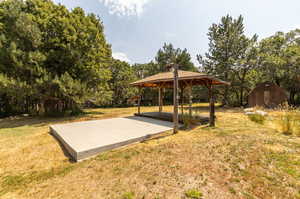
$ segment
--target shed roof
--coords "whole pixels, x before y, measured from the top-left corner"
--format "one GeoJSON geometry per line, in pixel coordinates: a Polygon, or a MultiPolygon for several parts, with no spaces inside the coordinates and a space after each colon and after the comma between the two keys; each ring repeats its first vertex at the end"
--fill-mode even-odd
{"type": "MultiPolygon", "coordinates": [[[[208,85],[206,84],[213,85],[230,85],[230,83],[224,81],[219,79],[212,76],[210,76],[204,73],[194,72],[188,71],[178,70],[178,78],[179,82],[186,82],[187,84],[198,85],[208,85]]],[[[173,72],[162,72],[164,73],[159,73],[155,75],[147,77],[141,80],[139,80],[130,84],[130,85],[134,86],[143,87],[172,87],[174,79],[174,75],[173,72]]]]}

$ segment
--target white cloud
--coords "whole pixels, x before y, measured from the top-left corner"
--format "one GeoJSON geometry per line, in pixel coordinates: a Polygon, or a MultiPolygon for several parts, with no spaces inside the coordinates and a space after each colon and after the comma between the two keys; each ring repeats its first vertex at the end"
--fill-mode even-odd
{"type": "Polygon", "coordinates": [[[109,13],[111,14],[115,14],[119,16],[124,16],[135,15],[140,16],[142,13],[144,9],[145,4],[146,4],[151,0],[99,0],[102,4],[103,2],[105,6],[109,7],[109,13]]]}
{"type": "Polygon", "coordinates": [[[116,59],[130,63],[131,63],[131,61],[127,56],[125,53],[119,52],[114,52],[116,53],[112,53],[113,58],[116,59]]]}

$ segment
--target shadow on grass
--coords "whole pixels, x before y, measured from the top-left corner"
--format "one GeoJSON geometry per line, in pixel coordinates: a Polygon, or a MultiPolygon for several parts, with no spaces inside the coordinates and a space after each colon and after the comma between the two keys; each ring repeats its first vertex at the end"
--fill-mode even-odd
{"type": "Polygon", "coordinates": [[[105,113],[98,111],[84,111],[83,115],[102,115],[105,113]]]}
{"type": "Polygon", "coordinates": [[[61,116],[57,117],[37,116],[20,116],[10,117],[4,118],[0,120],[0,129],[5,128],[14,128],[24,126],[42,127],[53,123],[68,122],[70,122],[78,120],[83,119],[83,118],[88,120],[90,119],[97,118],[96,115],[102,115],[105,113],[98,111],[85,111],[85,112],[79,115],[75,116],[61,116]]]}
{"type": "Polygon", "coordinates": [[[0,183],[1,186],[0,191],[0,197],[5,194],[9,192],[13,192],[20,189],[25,188],[30,184],[35,183],[41,182],[58,176],[64,176],[68,174],[79,166],[81,165],[78,165],[73,164],[67,166],[48,170],[39,172],[32,172],[26,175],[25,174],[13,175],[7,175],[2,177],[0,183]]]}
{"type": "Polygon", "coordinates": [[[50,130],[49,132],[47,133],[55,139],[55,140],[59,145],[65,156],[66,157],[67,157],[69,162],[72,163],[76,163],[76,161],[71,155],[66,148],[56,136],[52,133],[51,132],[50,130]]]}

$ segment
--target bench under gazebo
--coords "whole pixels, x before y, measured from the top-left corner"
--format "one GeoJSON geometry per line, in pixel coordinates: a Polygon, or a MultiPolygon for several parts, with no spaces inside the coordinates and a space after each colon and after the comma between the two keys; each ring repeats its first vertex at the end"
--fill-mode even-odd
{"type": "MultiPolygon", "coordinates": [[[[230,83],[221,80],[217,78],[203,73],[187,71],[178,70],[178,72],[167,72],[159,73],[155,75],[147,77],[141,80],[131,83],[131,86],[135,86],[139,88],[140,92],[140,96],[138,99],[138,111],[135,115],[140,116],[148,117],[170,121],[174,121],[174,117],[173,113],[163,112],[163,89],[172,88],[177,94],[177,98],[174,94],[174,113],[178,114],[178,88],[184,90],[188,90],[189,112],[189,116],[192,117],[192,87],[194,86],[201,85],[207,87],[209,95],[210,103],[210,118],[200,118],[204,120],[209,120],[210,127],[215,125],[215,110],[214,105],[213,86],[218,85],[230,85],[230,83]],[[159,112],[151,112],[141,113],[141,88],[154,88],[158,89],[158,98],[159,112]],[[178,81],[174,81],[175,78],[178,81]]],[[[179,114],[177,121],[182,122],[182,115],[179,114]]]]}

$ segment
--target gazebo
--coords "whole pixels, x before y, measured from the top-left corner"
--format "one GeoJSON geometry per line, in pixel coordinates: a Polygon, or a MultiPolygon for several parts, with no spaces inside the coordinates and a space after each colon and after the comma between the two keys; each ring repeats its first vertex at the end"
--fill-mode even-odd
{"type": "MultiPolygon", "coordinates": [[[[192,87],[197,85],[201,85],[207,87],[209,95],[210,103],[210,113],[209,122],[210,126],[215,126],[215,113],[213,91],[213,86],[218,85],[230,85],[230,83],[221,80],[217,78],[203,73],[195,72],[188,71],[178,70],[178,72],[167,72],[159,73],[155,75],[147,77],[138,81],[131,83],[131,86],[135,86],[139,88],[139,90],[146,87],[154,88],[158,89],[158,98],[159,112],[156,114],[162,116],[166,114],[162,112],[163,110],[163,106],[162,89],[169,88],[174,88],[174,94],[177,93],[174,97],[174,113],[178,115],[178,93],[177,89],[179,88],[183,89],[188,89],[189,113],[190,117],[192,114],[192,87]]],[[[138,113],[135,115],[144,116],[150,116],[147,113],[141,114],[140,105],[141,99],[141,95],[138,99],[138,113]]]]}

